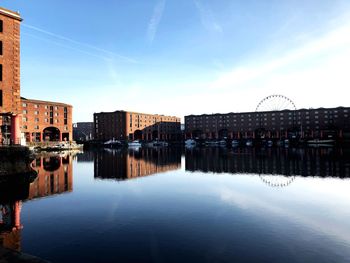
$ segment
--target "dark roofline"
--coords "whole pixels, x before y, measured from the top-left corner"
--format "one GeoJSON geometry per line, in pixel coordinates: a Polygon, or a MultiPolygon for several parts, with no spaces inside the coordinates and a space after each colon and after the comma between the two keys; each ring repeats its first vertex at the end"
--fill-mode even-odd
{"type": "Polygon", "coordinates": [[[59,106],[62,106],[73,107],[72,105],[59,102],[45,101],[41,100],[29,99],[22,97],[21,96],[21,101],[26,101],[31,103],[46,104],[51,104],[59,106]]]}
{"type": "MultiPolygon", "coordinates": [[[[227,115],[232,114],[254,114],[258,112],[254,111],[250,111],[252,112],[239,112],[221,113],[204,114],[200,114],[196,115],[195,114],[187,115],[184,116],[185,118],[188,117],[209,116],[227,115]]],[[[319,110],[323,110],[342,109],[350,109],[350,107],[338,106],[339,107],[326,108],[322,107],[316,108],[308,108],[310,109],[303,108],[295,110],[296,111],[305,111],[314,110],[312,111],[319,110]]],[[[294,110],[284,109],[286,110],[274,111],[262,111],[257,113],[263,113],[280,112],[285,112],[292,111],[294,110]]]]}

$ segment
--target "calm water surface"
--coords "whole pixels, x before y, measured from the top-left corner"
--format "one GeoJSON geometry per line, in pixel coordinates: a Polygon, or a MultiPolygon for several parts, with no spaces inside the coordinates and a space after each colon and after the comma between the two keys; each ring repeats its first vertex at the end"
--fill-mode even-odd
{"type": "Polygon", "coordinates": [[[24,252],[55,262],[337,262],[350,262],[350,153],[340,149],[231,149],[209,148],[179,149],[164,148],[121,151],[108,151],[88,152],[74,156],[40,156],[32,165],[40,174],[29,183],[22,197],[4,204],[15,216],[19,217],[21,227],[9,234],[11,238],[7,243],[24,252]]]}

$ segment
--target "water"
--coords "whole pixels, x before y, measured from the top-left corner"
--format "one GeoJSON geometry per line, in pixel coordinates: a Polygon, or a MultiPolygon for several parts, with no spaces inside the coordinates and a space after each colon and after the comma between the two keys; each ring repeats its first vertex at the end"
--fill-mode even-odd
{"type": "MultiPolygon", "coordinates": [[[[7,201],[6,208],[19,218],[16,228],[6,231],[7,245],[22,251],[55,262],[337,262],[350,262],[350,152],[339,149],[241,149],[197,148],[185,150],[178,148],[144,149],[130,151],[109,151],[89,152],[75,156],[42,156],[33,163],[34,169],[39,171],[38,177],[27,184],[27,191],[20,200],[7,201]]],[[[11,226],[16,225],[16,216],[12,216],[11,226]]]]}

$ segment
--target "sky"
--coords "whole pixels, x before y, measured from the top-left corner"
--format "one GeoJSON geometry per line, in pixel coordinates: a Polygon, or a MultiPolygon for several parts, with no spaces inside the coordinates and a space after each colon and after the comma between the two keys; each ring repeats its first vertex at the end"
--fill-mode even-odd
{"type": "Polygon", "coordinates": [[[274,94],[281,94],[291,99],[298,108],[349,106],[350,80],[350,1],[346,0],[136,0],[110,0],[106,1],[90,0],[31,0],[1,0],[0,6],[19,12],[24,20],[21,27],[21,96],[28,98],[63,102],[73,105],[73,122],[92,121],[93,112],[123,110],[163,114],[181,117],[192,114],[254,111],[257,105],[264,97],[274,94]]]}

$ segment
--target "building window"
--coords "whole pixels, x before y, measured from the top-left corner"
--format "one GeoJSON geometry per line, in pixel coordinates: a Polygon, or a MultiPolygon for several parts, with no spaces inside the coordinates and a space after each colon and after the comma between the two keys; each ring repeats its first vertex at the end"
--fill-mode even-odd
{"type": "Polygon", "coordinates": [[[3,55],[3,43],[4,42],[0,41],[0,55],[3,55]]]}
{"type": "Polygon", "coordinates": [[[3,105],[3,92],[4,91],[0,90],[0,107],[4,106],[3,105]]]}
{"type": "Polygon", "coordinates": [[[27,118],[25,117],[23,117],[22,120],[23,122],[27,122],[27,118]]]}
{"type": "Polygon", "coordinates": [[[3,31],[3,22],[4,21],[0,20],[0,33],[4,32],[3,31]]]}
{"type": "Polygon", "coordinates": [[[37,115],[40,113],[37,111],[35,111],[34,114],[37,115]]]}
{"type": "Polygon", "coordinates": [[[27,110],[23,110],[23,114],[27,114],[27,110]]]}
{"type": "Polygon", "coordinates": [[[2,77],[3,73],[3,67],[1,63],[0,65],[0,81],[4,80],[3,79],[2,77]]]}
{"type": "Polygon", "coordinates": [[[23,107],[27,107],[27,104],[25,103],[22,104],[23,107]]]}
{"type": "Polygon", "coordinates": [[[39,130],[39,126],[37,124],[34,128],[34,129],[39,130]]]}
{"type": "Polygon", "coordinates": [[[34,108],[38,108],[38,105],[36,104],[35,103],[34,108]]]}
{"type": "Polygon", "coordinates": [[[39,122],[39,118],[35,118],[35,122],[39,122]]]}
{"type": "Polygon", "coordinates": [[[27,126],[25,125],[21,126],[24,128],[22,129],[27,129],[27,126]]]}

